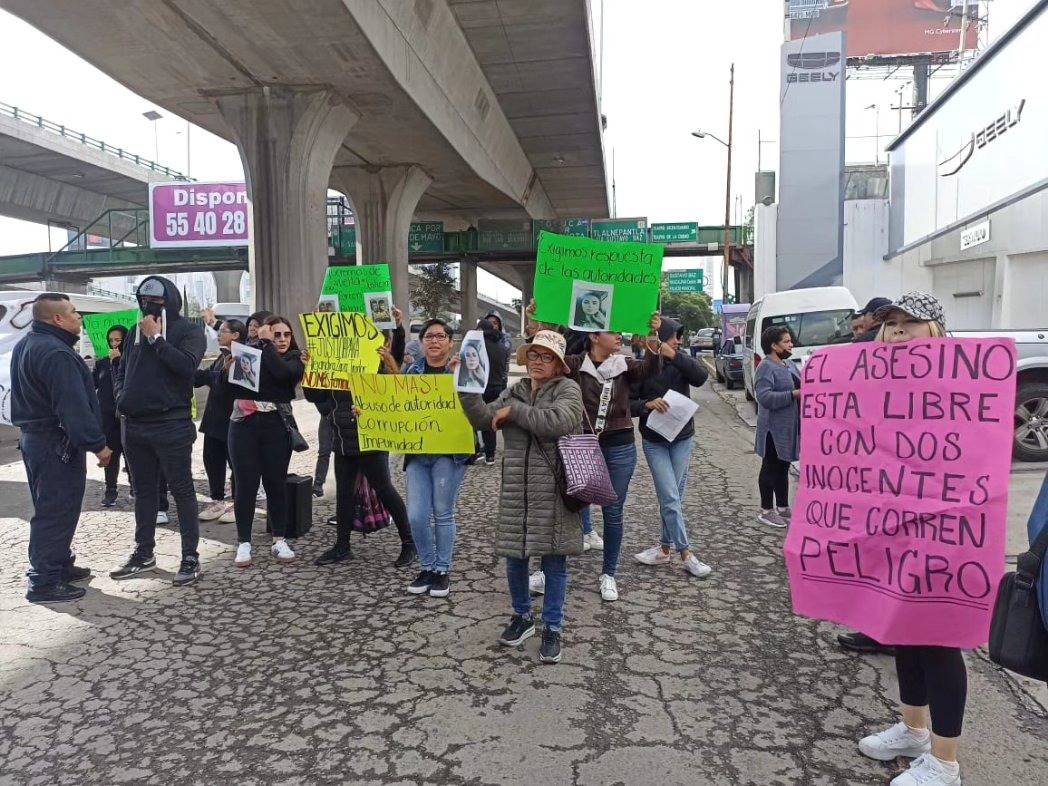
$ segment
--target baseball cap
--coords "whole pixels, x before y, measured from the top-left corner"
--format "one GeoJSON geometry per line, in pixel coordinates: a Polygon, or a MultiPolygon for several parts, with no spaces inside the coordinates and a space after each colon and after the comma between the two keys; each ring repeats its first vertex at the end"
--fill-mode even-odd
{"type": "Polygon", "coordinates": [[[861,316],[869,314],[873,314],[879,309],[886,306],[892,305],[892,301],[890,299],[883,297],[873,297],[862,310],[856,312],[856,316],[861,316]]]}
{"type": "Polygon", "coordinates": [[[882,318],[889,312],[895,309],[900,310],[914,318],[923,321],[936,321],[945,330],[946,326],[944,309],[938,299],[928,293],[920,292],[912,292],[903,295],[894,302],[889,301],[887,305],[883,305],[876,310],[875,316],[882,318]]]}

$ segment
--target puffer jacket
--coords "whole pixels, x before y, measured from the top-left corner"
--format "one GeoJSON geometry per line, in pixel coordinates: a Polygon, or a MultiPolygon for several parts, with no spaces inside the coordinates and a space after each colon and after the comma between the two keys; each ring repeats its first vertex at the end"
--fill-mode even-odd
{"type": "Polygon", "coordinates": [[[539,388],[535,403],[531,401],[532,381],[526,378],[515,383],[493,402],[485,404],[480,394],[459,393],[466,415],[476,429],[490,428],[491,419],[498,410],[506,406],[511,408],[511,416],[502,426],[505,443],[497,525],[495,552],[497,556],[521,558],[549,555],[577,555],[583,552],[582,527],[579,513],[568,510],[557,488],[554,472],[557,460],[557,438],[579,432],[582,424],[582,394],[577,383],[565,376],[549,381],[539,388]]]}

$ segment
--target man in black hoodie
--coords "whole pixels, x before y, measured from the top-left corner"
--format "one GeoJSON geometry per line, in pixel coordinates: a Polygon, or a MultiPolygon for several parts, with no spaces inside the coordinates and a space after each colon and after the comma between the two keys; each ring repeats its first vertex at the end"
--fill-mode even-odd
{"type": "Polygon", "coordinates": [[[136,547],[128,561],[109,575],[115,579],[125,579],[156,568],[154,553],[158,498],[158,479],[161,471],[175,500],[181,536],[182,559],[173,583],[179,585],[191,583],[199,577],[198,541],[199,537],[198,505],[191,472],[192,448],[196,434],[191,418],[191,399],[194,393],[194,376],[205,352],[206,342],[203,328],[181,317],[182,298],[173,282],[160,276],[149,276],[140,283],[136,293],[143,316],[135,331],[128,337],[116,378],[117,409],[126,419],[124,448],[135,480],[136,547]]]}
{"type": "MultiPolygon", "coordinates": [[[[508,367],[511,339],[502,329],[502,322],[497,312],[492,312],[478,322],[476,329],[482,331],[489,364],[489,373],[487,385],[483,394],[484,403],[489,403],[496,400],[506,388],[508,383],[508,367]]],[[[481,434],[484,448],[485,462],[489,466],[495,464],[496,434],[493,430],[483,430],[481,434]]]]}

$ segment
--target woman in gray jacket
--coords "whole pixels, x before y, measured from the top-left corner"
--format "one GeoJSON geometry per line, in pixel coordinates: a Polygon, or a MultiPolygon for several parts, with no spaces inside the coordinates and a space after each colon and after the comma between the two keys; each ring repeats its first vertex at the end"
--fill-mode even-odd
{"type": "Polygon", "coordinates": [[[557,438],[580,431],[583,407],[580,386],[565,375],[569,372],[564,360],[566,341],[554,331],[539,331],[530,343],[518,349],[518,359],[525,358],[528,376],[508,388],[493,402],[485,404],[480,394],[459,393],[466,414],[476,429],[503,430],[505,445],[496,535],[496,555],[506,558],[507,576],[514,614],[499,640],[505,646],[516,646],[535,633],[529,588],[529,559],[539,557],[546,584],[542,613],[544,629],[539,659],[544,663],[557,663],[560,658],[562,621],[567,582],[566,557],[583,553],[582,525],[578,511],[569,510],[558,489],[555,468],[558,462],[557,438]]]}
{"type": "Polygon", "coordinates": [[[799,458],[800,420],[799,416],[800,376],[796,364],[784,362],[792,355],[793,339],[789,328],[783,325],[776,325],[765,329],[759,340],[766,357],[757,368],[754,379],[755,396],[758,406],[758,418],[754,451],[763,459],[758,481],[761,499],[761,511],[757,518],[760,523],[779,528],[787,527],[791,513],[788,501],[789,470],[791,462],[799,458]],[[773,509],[773,496],[777,507],[773,509]]]}

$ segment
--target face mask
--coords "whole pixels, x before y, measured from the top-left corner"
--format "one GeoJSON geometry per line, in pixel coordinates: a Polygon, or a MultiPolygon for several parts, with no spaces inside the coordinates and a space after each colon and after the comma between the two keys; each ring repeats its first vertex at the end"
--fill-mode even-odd
{"type": "Polygon", "coordinates": [[[782,351],[777,354],[781,360],[785,360],[789,359],[792,355],[792,351],[782,351]]]}
{"type": "Polygon", "coordinates": [[[164,305],[159,303],[151,302],[143,302],[140,307],[143,314],[147,316],[152,316],[159,319],[163,313],[164,305]]]}

